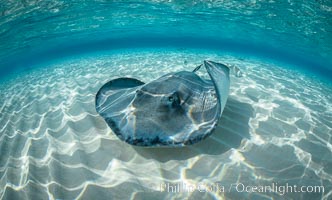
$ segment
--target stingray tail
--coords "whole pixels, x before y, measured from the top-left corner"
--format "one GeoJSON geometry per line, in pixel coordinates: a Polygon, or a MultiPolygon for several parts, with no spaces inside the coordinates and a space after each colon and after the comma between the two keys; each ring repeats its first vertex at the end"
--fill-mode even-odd
{"type": "Polygon", "coordinates": [[[195,72],[194,73],[200,69],[203,65],[204,64],[202,64],[198,66],[191,72],[195,72]]]}

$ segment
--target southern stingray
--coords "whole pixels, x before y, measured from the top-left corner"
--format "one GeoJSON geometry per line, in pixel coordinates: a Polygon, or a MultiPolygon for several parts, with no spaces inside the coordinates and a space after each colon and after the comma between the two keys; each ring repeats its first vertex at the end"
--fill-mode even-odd
{"type": "Polygon", "coordinates": [[[101,87],[96,96],[96,111],[101,115],[112,130],[120,139],[130,144],[140,146],[182,146],[196,143],[202,140],[211,134],[216,126],[225,106],[228,97],[230,84],[229,67],[223,64],[210,61],[204,61],[204,63],[196,68],[192,72],[186,71],[181,71],[164,75],[159,78],[148,83],[132,78],[118,78],[110,81],[101,87]],[[207,73],[209,74],[210,80],[203,79],[195,73],[203,66],[206,68],[207,73]]]}

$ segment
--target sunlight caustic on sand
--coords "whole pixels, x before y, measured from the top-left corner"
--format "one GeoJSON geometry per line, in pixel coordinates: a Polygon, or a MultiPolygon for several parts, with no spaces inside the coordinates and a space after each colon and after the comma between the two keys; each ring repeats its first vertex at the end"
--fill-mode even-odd
{"type": "MultiPolygon", "coordinates": [[[[115,199],[170,198],[191,197],[191,199],[226,198],[272,197],[278,199],[282,198],[280,192],[262,193],[245,193],[209,191],[203,192],[174,192],[160,191],[168,184],[180,184],[219,183],[226,186],[237,183],[263,185],[270,185],[272,181],[279,184],[316,185],[325,186],[325,193],[306,193],[304,199],[316,198],[331,199],[332,173],[331,142],[332,128],[332,91],[331,86],[288,68],[267,62],[247,58],[219,55],[213,52],[186,49],[170,50],[146,50],[118,51],[89,57],[73,58],[29,71],[25,71],[0,85],[1,96],[0,101],[0,197],[6,199],[10,197],[18,199],[28,197],[32,199],[72,199],[111,198],[115,199]],[[183,70],[191,71],[205,59],[236,65],[245,75],[241,78],[231,77],[230,95],[221,119],[214,133],[207,139],[195,145],[177,149],[148,149],[131,146],[121,141],[114,135],[100,116],[95,111],[95,94],[102,85],[113,78],[126,76],[133,77],[148,82],[166,73],[183,70]]],[[[287,193],[288,198],[297,198],[299,193],[287,193]]],[[[203,75],[205,71],[198,71],[203,75]]]]}

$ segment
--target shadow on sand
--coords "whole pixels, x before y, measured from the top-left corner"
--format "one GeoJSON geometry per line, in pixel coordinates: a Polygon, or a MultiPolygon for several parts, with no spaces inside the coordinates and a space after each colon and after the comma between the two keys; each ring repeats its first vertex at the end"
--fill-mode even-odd
{"type": "Polygon", "coordinates": [[[249,104],[240,102],[230,97],[227,102],[221,118],[213,134],[203,141],[193,145],[180,148],[151,148],[133,147],[137,153],[144,157],[148,159],[154,159],[160,162],[166,162],[170,160],[185,160],[200,154],[217,155],[223,154],[227,151],[232,148],[238,148],[243,138],[250,139],[249,130],[249,126],[248,124],[249,120],[253,115],[253,107],[249,104]]]}

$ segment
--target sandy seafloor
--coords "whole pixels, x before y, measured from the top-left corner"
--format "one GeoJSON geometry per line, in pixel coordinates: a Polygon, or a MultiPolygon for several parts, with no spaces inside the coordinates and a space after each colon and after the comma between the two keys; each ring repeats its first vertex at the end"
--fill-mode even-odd
{"type": "Polygon", "coordinates": [[[246,57],[219,55],[215,52],[185,49],[171,50],[122,50],[87,56],[69,58],[25,71],[0,84],[0,199],[179,199],[332,199],[332,86],[316,78],[281,64],[246,57]],[[195,145],[176,149],[160,148],[143,148],[131,146],[121,141],[114,135],[100,116],[96,113],[94,103],[96,93],[102,85],[113,78],[125,76],[137,78],[147,82],[169,72],[184,70],[192,70],[204,60],[208,59],[238,66],[246,76],[239,78],[231,75],[230,95],[220,122],[215,132],[207,139],[195,145]],[[289,192],[285,194],[281,192],[236,192],[234,186],[229,192],[229,186],[239,184],[255,186],[289,185],[306,186],[324,186],[324,192],[289,192]],[[166,185],[174,186],[181,185],[192,186],[203,185],[207,186],[217,184],[226,188],[224,192],[214,189],[190,192],[182,188],[183,192],[159,191],[166,185]]]}

